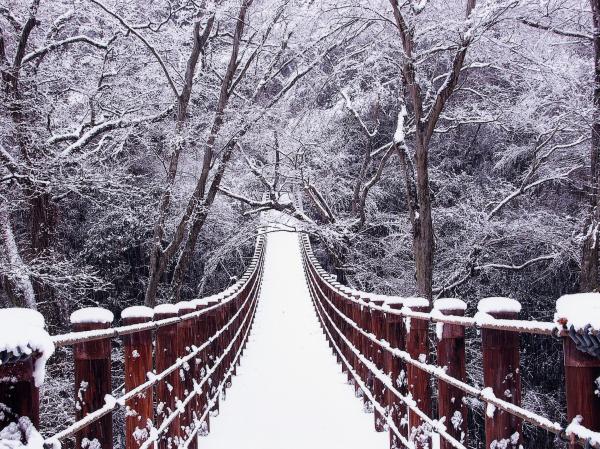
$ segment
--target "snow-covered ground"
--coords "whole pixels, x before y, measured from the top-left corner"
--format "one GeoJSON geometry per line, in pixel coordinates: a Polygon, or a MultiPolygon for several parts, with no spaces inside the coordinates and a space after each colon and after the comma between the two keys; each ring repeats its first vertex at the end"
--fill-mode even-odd
{"type": "Polygon", "coordinates": [[[325,340],[312,307],[302,268],[297,234],[292,232],[276,232],[268,235],[264,280],[255,323],[242,363],[225,400],[221,402],[220,416],[211,418],[211,433],[201,439],[200,446],[206,449],[339,449],[388,448],[389,434],[374,432],[373,415],[364,413],[361,400],[355,398],[325,340]]]}

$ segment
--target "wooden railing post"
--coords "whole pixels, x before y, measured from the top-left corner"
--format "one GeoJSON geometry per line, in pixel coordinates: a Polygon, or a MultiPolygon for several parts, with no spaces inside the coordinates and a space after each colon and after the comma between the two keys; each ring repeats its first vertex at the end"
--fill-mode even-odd
{"type": "MultiPolygon", "coordinates": [[[[461,381],[466,382],[465,345],[465,330],[463,326],[444,323],[436,323],[437,345],[437,356],[438,366],[445,368],[447,374],[461,381]]],[[[438,380],[438,412],[440,419],[445,418],[444,422],[448,433],[458,441],[465,444],[467,432],[467,408],[463,400],[464,392],[460,389],[450,385],[442,380],[438,380]]],[[[466,309],[466,303],[457,298],[445,298],[434,301],[434,312],[444,315],[463,316],[466,309]]],[[[440,449],[451,449],[454,447],[448,441],[442,438],[440,449]]]]}
{"type": "MultiPolygon", "coordinates": [[[[386,338],[385,332],[385,315],[382,311],[371,309],[371,331],[379,341],[386,338]]],[[[384,385],[375,374],[372,381],[374,399],[381,405],[385,407],[385,393],[384,385]]],[[[371,343],[372,349],[372,360],[379,370],[384,371],[384,353],[382,348],[375,343],[371,343]]],[[[374,405],[374,427],[377,432],[385,432],[385,418],[374,405]]],[[[383,306],[384,301],[377,297],[370,297],[371,303],[379,307],[383,306]]]]}
{"type": "MultiPolygon", "coordinates": [[[[406,350],[413,359],[425,362],[429,359],[428,328],[428,321],[414,318],[406,318],[406,350]]],[[[428,416],[431,416],[432,409],[431,400],[431,396],[430,375],[411,364],[407,365],[407,374],[408,390],[415,401],[418,408],[428,416]]],[[[423,431],[423,421],[417,414],[408,410],[409,437],[415,442],[415,448],[431,447],[427,433],[423,431]]],[[[407,307],[416,312],[430,312],[429,300],[422,298],[406,298],[404,304],[407,307]]]]}
{"type": "MultiPolygon", "coordinates": [[[[209,312],[207,315],[207,319],[210,335],[214,335],[219,329],[219,316],[221,307],[217,307],[209,312]]],[[[208,355],[209,361],[209,368],[212,368],[220,354],[220,350],[219,337],[213,341],[209,347],[208,355]]],[[[216,394],[219,381],[218,376],[218,370],[214,371],[207,383],[208,387],[207,389],[208,401],[212,400],[214,395],[216,394]]],[[[214,412],[215,416],[219,411],[219,395],[214,398],[214,404],[211,408],[211,412],[214,412]]],[[[208,305],[210,307],[219,305],[220,300],[220,296],[216,296],[211,299],[208,305]]]]}
{"type": "MultiPolygon", "coordinates": [[[[399,358],[393,356],[390,352],[386,351],[384,356],[385,362],[385,370],[389,375],[395,388],[406,397],[407,390],[406,383],[406,367],[404,362],[399,358]]],[[[392,348],[397,348],[401,350],[405,350],[405,336],[403,318],[396,314],[387,313],[386,316],[386,339],[392,348]]],[[[391,390],[386,390],[386,404],[389,417],[401,432],[406,421],[401,418],[407,417],[406,406],[391,390]]],[[[386,299],[386,305],[389,309],[400,311],[403,306],[403,298],[386,299]]],[[[390,437],[390,449],[399,449],[403,446],[396,436],[394,432],[390,429],[389,433],[390,437]]]]}
{"type": "MultiPolygon", "coordinates": [[[[179,359],[188,355],[191,351],[194,335],[194,327],[195,323],[193,319],[188,319],[177,323],[177,331],[178,349],[176,355],[179,359]]],[[[179,386],[177,396],[182,402],[193,391],[194,387],[193,381],[195,377],[194,364],[191,360],[178,370],[179,376],[179,386]]],[[[182,438],[186,440],[193,430],[193,411],[192,409],[194,402],[192,401],[179,416],[180,420],[180,426],[182,429],[182,438]]],[[[195,312],[195,307],[191,302],[185,301],[182,301],[176,304],[179,317],[195,312]]]]}
{"type": "MultiPolygon", "coordinates": [[[[102,407],[105,403],[105,396],[111,394],[111,340],[107,338],[74,344],[75,387],[76,420],[80,420],[88,414],[102,407]]],[[[113,443],[112,412],[87,426],[76,434],[76,449],[83,449],[96,442],[103,448],[111,448],[113,443]]],[[[113,315],[109,310],[93,307],[78,310],[72,313],[70,319],[73,331],[78,332],[110,328],[113,321],[113,315]]]]}
{"type": "MultiPolygon", "coordinates": [[[[155,369],[158,374],[177,362],[179,345],[178,340],[177,324],[171,324],[159,328],[156,333],[155,358],[155,369]]],[[[157,408],[156,412],[158,425],[170,415],[176,408],[177,395],[180,390],[180,378],[179,370],[175,370],[158,383],[156,388],[157,404],[157,408]]],[[[160,438],[157,446],[161,449],[170,449],[180,441],[181,433],[180,418],[178,415],[172,422],[166,431],[160,438]]],[[[162,304],[154,307],[155,319],[157,320],[178,317],[178,309],[175,305],[169,304],[162,304]]]]}
{"type": "MultiPolygon", "coordinates": [[[[491,389],[495,396],[519,406],[521,402],[521,383],[519,346],[520,336],[515,332],[485,328],[481,330],[482,339],[484,386],[491,389]]],[[[497,409],[492,405],[487,405],[486,410],[485,426],[486,440],[486,447],[490,448],[492,444],[509,449],[518,448],[522,441],[522,420],[509,413],[497,409]]],[[[488,314],[497,319],[517,319],[521,306],[518,301],[508,298],[483,298],[478,305],[479,313],[488,314]]]]}
{"type": "MultiPolygon", "coordinates": [[[[581,417],[581,425],[595,432],[600,432],[600,396],[597,392],[600,388],[600,359],[578,349],[574,341],[569,337],[564,337],[563,342],[565,373],[565,389],[567,404],[567,421],[572,422],[576,417],[581,417]]],[[[557,300],[557,311],[556,318],[559,323],[580,333],[585,332],[584,327],[593,321],[595,317],[591,315],[595,305],[600,303],[600,294],[594,293],[566,295],[557,300]],[[583,309],[588,312],[581,316],[583,309]],[[580,316],[572,317],[573,313],[580,316]]],[[[571,443],[569,447],[573,449],[582,447],[575,443],[571,443]]]]}
{"type": "MultiPolygon", "coordinates": [[[[209,348],[206,348],[195,357],[193,362],[195,365],[195,379],[197,383],[200,383],[207,373],[209,366],[208,353],[209,355],[209,348]]],[[[195,331],[195,345],[199,346],[205,343],[210,336],[209,330],[207,324],[207,313],[199,316],[195,321],[196,330],[195,331]]],[[[196,399],[195,416],[197,420],[205,413],[208,403],[208,397],[207,392],[209,388],[209,383],[204,383],[202,387],[202,393],[197,395],[196,399]]],[[[209,431],[210,427],[210,417],[208,413],[199,428],[198,436],[206,435],[209,431]]],[[[208,299],[194,300],[196,312],[202,310],[208,307],[208,299]]]]}
{"type": "MultiPolygon", "coordinates": [[[[41,376],[36,380],[34,375],[36,363],[40,355],[35,352],[27,357],[15,348],[11,351],[0,351],[0,403],[8,408],[0,410],[0,430],[12,422],[16,422],[21,417],[28,417],[34,426],[39,427],[39,391],[41,376]]],[[[32,309],[18,308],[2,309],[2,317],[0,321],[7,320],[15,327],[10,329],[28,339],[35,338],[31,333],[44,333],[40,337],[46,338],[47,336],[43,330],[45,324],[42,315],[32,309]]]]}
{"type": "MultiPolygon", "coordinates": [[[[147,330],[123,336],[125,390],[130,391],[147,381],[147,373],[153,370],[153,343],[151,330],[147,330]]],[[[148,438],[150,429],[154,425],[153,400],[153,388],[151,387],[126,402],[125,435],[125,449],[137,449],[148,438]]],[[[124,325],[132,325],[151,321],[154,315],[153,309],[142,306],[133,306],[122,311],[121,316],[124,325]]]]}

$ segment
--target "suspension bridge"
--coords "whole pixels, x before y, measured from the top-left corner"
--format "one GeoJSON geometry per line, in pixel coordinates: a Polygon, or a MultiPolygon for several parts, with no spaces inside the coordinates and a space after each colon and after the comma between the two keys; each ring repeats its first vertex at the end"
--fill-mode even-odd
{"type": "Polygon", "coordinates": [[[536,426],[572,446],[600,448],[600,363],[596,330],[563,316],[553,323],[519,319],[520,303],[507,298],[481,299],[476,316],[465,316],[466,304],[458,299],[439,299],[432,304],[426,299],[377,295],[344,287],[317,262],[308,236],[285,226],[259,232],[251,262],[241,279],[218,295],[154,308],[132,307],[121,311],[121,324],[115,327],[113,313],[101,308],[80,309],[71,316],[72,333],[50,336],[43,330],[43,320],[33,311],[6,309],[0,314],[0,432],[0,447],[5,447],[101,449],[115,447],[115,411],[124,409],[124,448],[129,449],[202,447],[207,449],[344,448],[469,448],[467,423],[473,398],[485,405],[485,448],[498,449],[529,447],[523,436],[523,425],[536,426]],[[520,337],[526,333],[563,340],[567,422],[560,424],[521,406],[521,370],[536,367],[520,367],[520,337]],[[43,388],[44,365],[56,347],[73,347],[75,420],[53,434],[40,436],[40,392],[43,388]],[[467,383],[465,350],[467,330],[475,328],[480,341],[484,387],[467,383]],[[115,362],[123,363],[125,384],[121,396],[113,396],[111,372],[115,362]],[[111,343],[121,340],[123,360],[111,360],[111,343]]]}

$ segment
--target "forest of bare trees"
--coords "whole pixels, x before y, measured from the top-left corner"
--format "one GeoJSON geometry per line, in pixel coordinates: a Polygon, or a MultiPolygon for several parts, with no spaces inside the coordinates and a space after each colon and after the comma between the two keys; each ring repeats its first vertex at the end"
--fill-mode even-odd
{"type": "MultiPolygon", "coordinates": [[[[522,301],[524,318],[551,319],[556,299],[564,293],[598,291],[600,206],[600,2],[596,0],[403,0],[0,0],[0,307],[19,306],[42,310],[52,330],[66,329],[65,317],[78,307],[98,305],[117,311],[134,304],[156,305],[220,290],[241,274],[251,254],[260,212],[275,209],[298,218],[318,249],[322,262],[339,280],[362,290],[388,294],[462,298],[473,308],[481,296],[509,296],[522,301]],[[304,204],[289,202],[282,192],[293,192],[304,204]]],[[[544,399],[541,394],[524,399],[540,408],[551,408],[556,396],[544,399]]],[[[536,374],[550,380],[558,375],[550,365],[536,374]]]]}

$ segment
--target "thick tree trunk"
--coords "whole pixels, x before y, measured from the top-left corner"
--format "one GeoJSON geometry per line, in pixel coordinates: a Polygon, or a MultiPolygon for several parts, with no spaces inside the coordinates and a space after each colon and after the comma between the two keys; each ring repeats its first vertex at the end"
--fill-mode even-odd
{"type": "Polygon", "coordinates": [[[426,298],[431,299],[432,295],[432,285],[434,258],[434,235],[432,219],[431,201],[429,189],[428,166],[428,148],[419,135],[417,139],[415,155],[416,169],[416,184],[418,208],[418,215],[415,214],[413,251],[415,259],[416,269],[416,277],[418,294],[426,298]]]}
{"type": "Polygon", "coordinates": [[[582,251],[580,288],[581,292],[597,291],[599,286],[598,258],[599,254],[598,243],[599,207],[598,209],[599,179],[600,137],[600,0],[590,0],[593,17],[594,72],[593,111],[592,135],[590,153],[590,171],[586,189],[589,196],[589,210],[585,225],[585,236],[582,251]]]}

